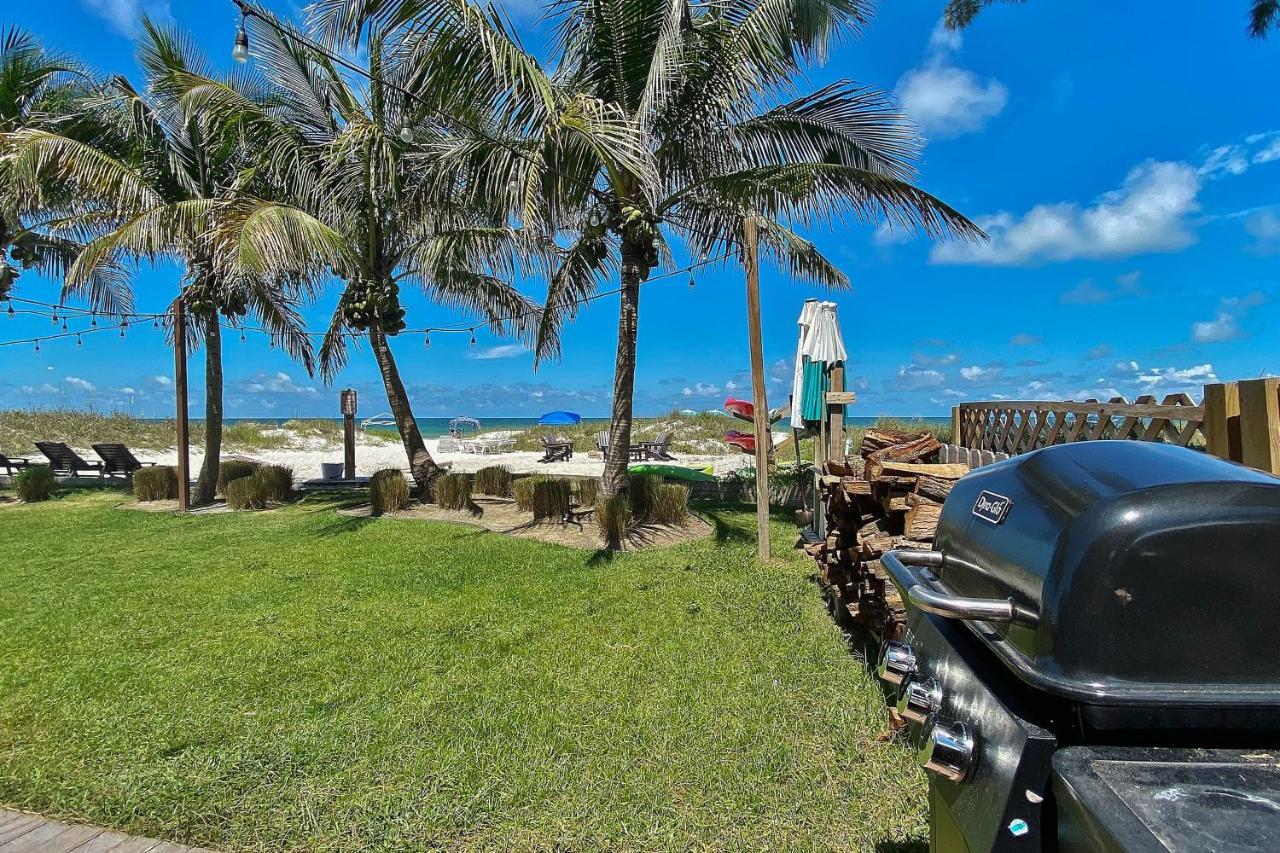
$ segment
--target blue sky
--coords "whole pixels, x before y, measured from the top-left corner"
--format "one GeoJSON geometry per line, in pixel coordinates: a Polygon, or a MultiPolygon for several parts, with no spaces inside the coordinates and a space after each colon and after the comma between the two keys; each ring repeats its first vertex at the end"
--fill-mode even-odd
{"type": "MultiPolygon", "coordinates": [[[[861,415],[942,415],[956,400],[1049,399],[1198,391],[1204,382],[1280,372],[1274,334],[1280,323],[1280,115],[1273,85],[1280,66],[1280,38],[1258,43],[1244,36],[1246,0],[1215,4],[1041,0],[986,11],[962,37],[934,27],[943,0],[886,2],[861,39],[847,39],[808,77],[813,87],[841,77],[895,91],[926,137],[919,183],[981,223],[994,237],[988,245],[934,244],[855,222],[833,222],[809,235],[849,274],[853,291],[836,295],[861,415]]],[[[608,415],[616,325],[616,296],[594,302],[565,332],[563,361],[537,369],[519,347],[480,332],[475,349],[465,336],[402,337],[394,346],[419,416],[536,414],[558,408],[608,415]]],[[[644,287],[636,403],[640,414],[717,407],[727,393],[750,394],[741,271],[729,268],[700,274],[693,290],[682,275],[644,287]]],[[[159,334],[136,324],[125,340],[106,334],[30,348],[0,348],[0,408],[84,404],[148,415],[169,414],[172,359],[159,334]]],[[[100,70],[136,75],[129,33],[140,9],[190,29],[216,60],[228,62],[237,17],[229,0],[48,0],[7,6],[0,20],[29,28],[51,45],[76,52],[100,70]]],[[[361,388],[363,413],[386,408],[372,357],[361,351],[330,389],[251,334],[246,345],[230,335],[225,348],[228,416],[336,415],[339,387],[361,388]]],[[[796,284],[766,266],[762,276],[765,345],[772,403],[784,391],[801,301],[826,292],[796,284]]],[[[172,267],[139,271],[137,305],[152,311],[169,300],[181,275],[172,267]]],[[[508,7],[532,50],[539,50],[549,29],[531,0],[513,0],[508,7]]],[[[452,324],[463,319],[411,298],[408,303],[410,327],[452,324]]],[[[47,319],[0,319],[0,340],[30,337],[52,329],[47,319]]],[[[57,285],[26,276],[17,294],[52,299],[57,285]]],[[[193,415],[201,413],[199,354],[192,359],[193,415]]],[[[327,301],[307,311],[313,326],[321,326],[333,303],[327,301]]]]}

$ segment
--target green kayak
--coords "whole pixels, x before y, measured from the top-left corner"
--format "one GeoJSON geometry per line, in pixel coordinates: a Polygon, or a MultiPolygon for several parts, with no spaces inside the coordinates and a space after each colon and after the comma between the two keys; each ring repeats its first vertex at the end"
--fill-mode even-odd
{"type": "Polygon", "coordinates": [[[634,474],[659,475],[671,479],[691,481],[714,481],[711,465],[704,468],[694,468],[676,465],[656,463],[637,463],[629,466],[629,471],[634,474]]]}

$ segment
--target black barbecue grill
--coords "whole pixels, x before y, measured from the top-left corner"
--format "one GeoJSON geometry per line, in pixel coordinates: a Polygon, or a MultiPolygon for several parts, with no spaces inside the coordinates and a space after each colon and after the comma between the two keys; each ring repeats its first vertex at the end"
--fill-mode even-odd
{"type": "Polygon", "coordinates": [[[901,641],[885,644],[878,667],[931,775],[931,836],[935,850],[1043,849],[1280,850],[1280,480],[1183,448],[1142,442],[1093,441],[1048,448],[977,470],[956,483],[944,506],[933,551],[891,551],[882,561],[909,607],[908,632],[901,641]]]}

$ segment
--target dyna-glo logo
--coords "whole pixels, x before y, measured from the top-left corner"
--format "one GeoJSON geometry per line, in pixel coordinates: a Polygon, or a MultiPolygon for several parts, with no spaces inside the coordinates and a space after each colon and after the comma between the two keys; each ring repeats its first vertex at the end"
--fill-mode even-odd
{"type": "Polygon", "coordinates": [[[994,525],[999,525],[1005,520],[1012,506],[1012,499],[988,491],[982,491],[978,497],[972,509],[972,514],[994,525]]]}

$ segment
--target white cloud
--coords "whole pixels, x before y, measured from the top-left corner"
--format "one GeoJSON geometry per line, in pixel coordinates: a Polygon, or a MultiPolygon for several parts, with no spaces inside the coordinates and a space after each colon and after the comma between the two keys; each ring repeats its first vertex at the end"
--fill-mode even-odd
{"type": "Polygon", "coordinates": [[[976,366],[962,367],[959,374],[967,381],[974,382],[991,380],[999,376],[1002,371],[998,368],[987,368],[976,366]]]}
{"type": "Polygon", "coordinates": [[[899,365],[896,376],[885,381],[886,386],[891,390],[916,390],[940,387],[946,383],[946,376],[940,371],[914,364],[899,365]]]}
{"type": "Polygon", "coordinates": [[[1213,343],[1234,340],[1242,335],[1236,319],[1233,315],[1221,311],[1213,320],[1195,322],[1192,326],[1192,339],[1198,343],[1213,343]]]}
{"type": "Polygon", "coordinates": [[[1198,170],[1200,174],[1213,179],[1244,174],[1253,166],[1280,160],[1280,131],[1273,130],[1249,135],[1241,143],[1231,143],[1203,148],[1203,161],[1198,170]]]}
{"type": "Polygon", "coordinates": [[[1211,149],[1198,171],[1202,175],[1213,177],[1224,175],[1240,175],[1247,171],[1250,165],[1250,160],[1245,150],[1240,145],[1223,145],[1211,149]]]}
{"type": "Polygon", "coordinates": [[[136,395],[139,393],[136,389],[126,386],[119,389],[119,393],[126,395],[136,395]]]}
{"type": "Polygon", "coordinates": [[[1111,355],[1112,351],[1111,347],[1105,343],[1101,343],[1089,349],[1084,356],[1084,360],[1093,360],[1104,359],[1111,355]]]}
{"type": "Polygon", "coordinates": [[[932,247],[930,261],[939,264],[978,264],[1015,266],[1086,258],[1091,259],[1118,258],[1146,252],[1167,252],[1181,249],[1195,241],[1188,218],[1200,208],[1197,198],[1202,183],[1194,168],[1185,163],[1148,161],[1131,170],[1120,187],[1104,194],[1088,207],[1068,202],[1038,205],[1020,216],[1004,211],[975,220],[992,237],[988,243],[943,242],[932,247]]]}
{"type": "Polygon", "coordinates": [[[151,381],[160,386],[166,388],[172,386],[172,381],[169,376],[161,375],[156,375],[151,377],[150,376],[151,381]]]}
{"type": "Polygon", "coordinates": [[[1257,254],[1268,255],[1280,253],[1280,214],[1274,209],[1265,209],[1253,212],[1246,217],[1244,227],[1247,233],[1254,238],[1254,242],[1248,247],[1250,251],[1257,254]]]}
{"type": "Polygon", "coordinates": [[[1062,293],[1058,301],[1064,304],[1093,304],[1107,302],[1112,298],[1112,293],[1098,286],[1091,277],[1083,280],[1074,287],[1062,293]]]}
{"type": "Polygon", "coordinates": [[[731,380],[725,382],[724,387],[725,391],[731,392],[737,389],[738,387],[737,383],[731,380]]]}
{"type": "Polygon", "coordinates": [[[486,360],[510,358],[522,355],[530,351],[521,344],[506,344],[469,352],[466,357],[475,360],[486,360]]]}
{"type": "Polygon", "coordinates": [[[1136,361],[1128,361],[1126,362],[1118,362],[1114,365],[1113,370],[1118,373],[1139,373],[1140,367],[1136,361]]]}
{"type": "Polygon", "coordinates": [[[714,384],[698,382],[694,387],[684,387],[682,390],[682,396],[688,397],[695,396],[705,396],[718,395],[720,391],[719,387],[714,384]]]}
{"type": "Polygon", "coordinates": [[[1136,378],[1139,383],[1149,386],[1178,384],[1185,385],[1193,384],[1200,385],[1217,381],[1212,364],[1207,363],[1184,368],[1148,368],[1139,373],[1136,378]]]}
{"type": "Polygon", "coordinates": [[[132,37],[137,31],[140,19],[144,14],[154,19],[167,19],[171,17],[168,0],[81,0],[82,5],[90,11],[106,20],[119,34],[132,37]]]}
{"type": "Polygon", "coordinates": [[[895,227],[890,221],[885,221],[878,226],[871,237],[874,245],[884,247],[909,242],[916,236],[913,231],[903,228],[895,227]]]}
{"type": "Polygon", "coordinates": [[[67,376],[64,381],[69,387],[88,393],[92,393],[96,391],[96,386],[91,382],[75,376],[67,376]]]}
{"type": "Polygon", "coordinates": [[[1042,341],[1042,337],[1023,332],[1016,334],[1009,341],[1010,345],[1015,346],[1029,346],[1037,344],[1042,341]]]}
{"type": "Polygon", "coordinates": [[[953,137],[981,129],[989,120],[1002,112],[1008,101],[1008,90],[996,79],[983,80],[971,71],[955,65],[951,58],[963,46],[960,32],[947,30],[939,23],[932,32],[925,62],[902,75],[896,87],[901,104],[908,115],[928,136],[938,139],[953,137]]]}
{"type": "Polygon", "coordinates": [[[1239,327],[1239,319],[1244,316],[1253,308],[1264,303],[1266,299],[1265,295],[1259,292],[1254,292],[1242,297],[1235,297],[1220,299],[1214,319],[1192,323],[1191,338],[1197,343],[1218,343],[1234,340],[1244,336],[1244,332],[1239,327]]]}
{"type": "Polygon", "coordinates": [[[263,393],[284,394],[294,394],[306,396],[314,396],[318,394],[317,389],[311,386],[297,385],[289,374],[282,372],[278,372],[269,376],[260,374],[243,386],[247,393],[259,394],[263,393]]]}

